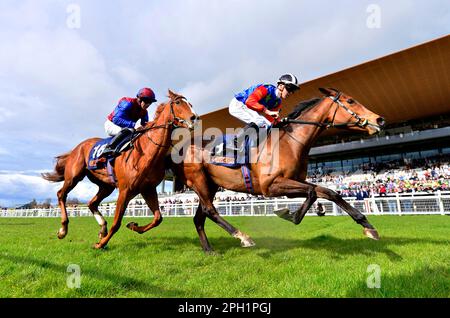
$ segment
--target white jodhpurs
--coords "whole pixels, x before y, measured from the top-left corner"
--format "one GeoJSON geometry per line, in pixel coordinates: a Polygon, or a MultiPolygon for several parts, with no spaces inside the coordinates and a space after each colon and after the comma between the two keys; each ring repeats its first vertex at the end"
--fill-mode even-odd
{"type": "Polygon", "coordinates": [[[109,120],[107,120],[104,125],[105,129],[105,132],[110,136],[114,136],[118,134],[122,129],[121,127],[115,124],[109,120]]]}
{"type": "Polygon", "coordinates": [[[255,111],[249,108],[243,103],[239,101],[234,97],[229,104],[229,113],[233,116],[242,121],[248,124],[248,123],[252,122],[256,124],[260,127],[269,127],[272,123],[262,115],[255,111]]]}

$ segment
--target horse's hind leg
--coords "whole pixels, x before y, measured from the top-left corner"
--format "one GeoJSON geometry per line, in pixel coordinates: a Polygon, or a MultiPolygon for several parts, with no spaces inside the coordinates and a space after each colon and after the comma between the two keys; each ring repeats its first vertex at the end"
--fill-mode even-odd
{"type": "Polygon", "coordinates": [[[90,210],[93,214],[101,229],[99,233],[99,239],[101,239],[106,236],[108,231],[107,228],[107,223],[103,216],[98,209],[99,205],[103,199],[107,197],[114,191],[115,187],[105,184],[101,185],[99,185],[99,189],[97,194],[89,201],[88,206],[90,210]]]}
{"type": "Polygon", "coordinates": [[[375,240],[379,240],[379,235],[375,228],[369,223],[365,215],[364,215],[357,209],[353,207],[347,202],[337,193],[329,189],[320,186],[316,186],[315,190],[319,198],[323,198],[335,203],[351,216],[355,222],[359,224],[364,227],[364,235],[370,238],[375,240]]]}
{"type": "Polygon", "coordinates": [[[209,242],[204,229],[205,219],[206,221],[206,215],[204,212],[201,204],[199,204],[194,217],[194,222],[197,232],[199,236],[200,242],[203,249],[206,253],[211,253],[213,250],[209,242]]]}
{"type": "Polygon", "coordinates": [[[156,188],[151,187],[145,191],[141,192],[141,194],[154,215],[152,222],[143,226],[139,226],[136,222],[131,222],[127,224],[127,228],[140,234],[142,234],[157,226],[161,223],[163,219],[160,210],[157,193],[156,188]]]}
{"type": "MultiPolygon", "coordinates": [[[[210,219],[217,224],[235,238],[240,239],[242,247],[250,247],[255,245],[255,242],[246,234],[240,231],[223,219],[217,211],[213,204],[214,195],[216,194],[218,186],[208,181],[205,175],[202,173],[195,176],[189,184],[197,194],[200,200],[200,205],[204,214],[210,219]]],[[[200,237],[200,241],[204,250],[206,245],[204,245],[206,241],[202,241],[202,234],[206,239],[203,216],[199,212],[198,216],[196,213],[197,221],[193,219],[200,237]]],[[[212,250],[208,242],[207,250],[212,250]]]]}
{"type": "MultiPolygon", "coordinates": [[[[207,216],[204,211],[202,206],[200,202],[199,205],[196,211],[196,213],[193,220],[198,234],[199,236],[200,242],[203,249],[206,253],[211,253],[214,251],[213,250],[209,242],[205,232],[204,227],[205,221],[207,216]]],[[[209,200],[212,202],[216,193],[218,189],[216,185],[211,185],[209,188],[209,200]]]]}
{"type": "Polygon", "coordinates": [[[62,188],[57,192],[58,201],[61,211],[61,225],[62,225],[57,234],[58,238],[61,239],[65,238],[68,232],[68,226],[69,220],[66,208],[66,202],[68,193],[83,179],[84,175],[82,173],[75,177],[70,177],[65,180],[62,188]]]}

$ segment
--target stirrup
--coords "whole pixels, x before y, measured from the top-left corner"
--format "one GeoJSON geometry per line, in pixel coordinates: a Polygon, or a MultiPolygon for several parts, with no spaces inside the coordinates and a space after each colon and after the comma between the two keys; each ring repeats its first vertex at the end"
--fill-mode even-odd
{"type": "Polygon", "coordinates": [[[213,152],[214,156],[223,156],[224,154],[224,150],[225,148],[223,143],[222,143],[218,145],[214,147],[214,148],[213,152]]]}

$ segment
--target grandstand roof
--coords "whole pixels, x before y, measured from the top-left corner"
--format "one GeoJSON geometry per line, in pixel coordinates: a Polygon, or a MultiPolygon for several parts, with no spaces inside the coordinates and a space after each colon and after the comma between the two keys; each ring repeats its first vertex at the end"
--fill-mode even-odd
{"type": "MultiPolygon", "coordinates": [[[[371,110],[385,117],[388,124],[397,123],[444,114],[450,114],[450,34],[443,37],[358,65],[301,84],[301,89],[287,99],[283,107],[283,115],[289,113],[300,101],[314,97],[320,96],[319,87],[332,87],[340,90],[353,97],[371,110]]],[[[241,127],[243,124],[229,114],[227,107],[201,116],[203,120],[203,128],[216,127],[224,131],[228,127],[241,127]]]]}

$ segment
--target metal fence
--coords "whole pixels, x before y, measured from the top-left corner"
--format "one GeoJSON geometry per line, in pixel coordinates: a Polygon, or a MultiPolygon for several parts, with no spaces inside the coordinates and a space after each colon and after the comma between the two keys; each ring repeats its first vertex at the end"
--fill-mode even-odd
{"type": "MultiPolygon", "coordinates": [[[[405,196],[401,195],[381,197],[374,197],[362,200],[357,200],[354,198],[344,198],[348,202],[363,213],[367,215],[406,215],[437,214],[441,215],[450,214],[450,192],[442,193],[438,192],[431,195],[411,195],[405,196]]],[[[226,216],[274,216],[274,211],[288,207],[292,212],[299,208],[305,199],[271,199],[269,200],[256,200],[221,202],[222,201],[215,202],[215,206],[220,214],[226,216]]],[[[50,208],[48,209],[16,209],[0,210],[0,217],[60,217],[60,208],[50,208]]],[[[162,204],[161,209],[163,216],[174,217],[194,216],[198,203],[191,203],[162,204]]],[[[128,206],[125,216],[142,217],[151,217],[152,213],[146,205],[133,203],[128,206]]],[[[326,215],[339,216],[345,214],[341,209],[332,202],[319,199],[319,201],[325,209],[326,215]]],[[[70,217],[78,217],[93,216],[86,205],[79,207],[68,207],[68,213],[70,217]]],[[[113,216],[115,209],[115,203],[101,205],[99,209],[104,216],[113,216]]],[[[312,216],[316,215],[316,205],[306,214],[312,216]]]]}

